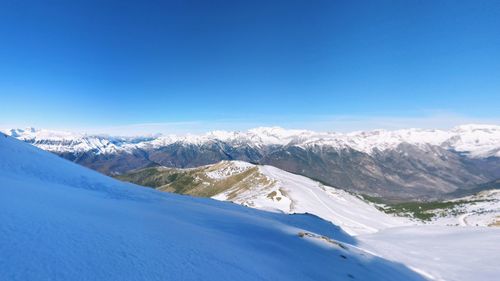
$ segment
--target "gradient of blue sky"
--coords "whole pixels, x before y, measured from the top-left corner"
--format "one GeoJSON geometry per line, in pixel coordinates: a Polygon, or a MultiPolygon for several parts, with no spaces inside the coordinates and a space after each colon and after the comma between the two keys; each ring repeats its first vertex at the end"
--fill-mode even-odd
{"type": "Polygon", "coordinates": [[[360,124],[374,120],[434,120],[439,123],[435,116],[442,116],[444,124],[450,116],[458,116],[457,121],[500,120],[500,1],[305,1],[279,0],[263,1],[75,1],[7,1],[0,2],[0,123],[19,126],[30,125],[53,128],[83,128],[126,127],[132,124],[159,123],[184,128],[194,124],[201,129],[219,126],[223,129],[263,125],[298,126],[335,130],[335,120],[358,119],[360,124]]]}

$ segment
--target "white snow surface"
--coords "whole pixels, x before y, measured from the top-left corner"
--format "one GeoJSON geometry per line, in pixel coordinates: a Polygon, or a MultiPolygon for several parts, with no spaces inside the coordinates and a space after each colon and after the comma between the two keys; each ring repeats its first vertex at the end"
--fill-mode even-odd
{"type": "Polygon", "coordinates": [[[478,228],[466,227],[417,226],[386,229],[374,234],[364,235],[357,237],[361,242],[359,246],[374,253],[383,255],[384,257],[404,263],[414,270],[420,272],[431,280],[445,281],[490,281],[499,280],[500,274],[500,229],[483,227],[478,228]]]}
{"type": "Polygon", "coordinates": [[[372,255],[352,245],[359,242],[332,224],[311,215],[288,215],[261,211],[219,201],[171,194],[120,182],[70,162],[30,145],[0,134],[0,280],[121,280],[351,280],[423,280],[425,279],[401,264],[372,255]]]}
{"type": "MultiPolygon", "coordinates": [[[[306,177],[290,173],[275,167],[267,166],[258,166],[260,172],[274,183],[270,186],[260,187],[258,186],[240,193],[230,201],[243,205],[265,210],[278,210],[285,213],[310,213],[329,221],[339,226],[350,235],[357,235],[367,233],[373,233],[386,228],[414,224],[406,218],[392,216],[377,210],[374,206],[352,194],[342,190],[323,185],[306,177]]],[[[230,189],[212,198],[220,200],[226,200],[233,190],[230,189]]]]}
{"type": "Polygon", "coordinates": [[[135,148],[155,148],[177,143],[185,145],[201,145],[212,142],[219,141],[227,142],[233,145],[247,145],[257,147],[269,145],[293,145],[302,147],[317,146],[329,146],[341,149],[349,148],[368,153],[372,153],[377,150],[395,149],[400,143],[407,143],[419,146],[434,145],[461,152],[470,157],[479,158],[494,156],[500,157],[500,126],[494,125],[469,124],[456,127],[450,130],[413,129],[406,129],[391,131],[385,130],[361,131],[349,133],[319,132],[304,130],[290,130],[277,127],[262,127],[244,131],[215,131],[200,135],[187,135],[183,136],[171,135],[149,138],[144,137],[128,139],[127,138],[95,136],[33,129],[15,129],[3,131],[7,134],[23,140],[27,140],[43,149],[59,152],[96,150],[101,153],[114,153],[118,151],[129,151],[135,148]]]}

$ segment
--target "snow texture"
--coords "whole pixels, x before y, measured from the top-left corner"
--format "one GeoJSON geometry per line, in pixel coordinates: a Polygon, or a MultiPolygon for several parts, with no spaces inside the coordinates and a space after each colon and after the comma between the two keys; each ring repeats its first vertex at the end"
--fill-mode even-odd
{"type": "Polygon", "coordinates": [[[496,228],[425,226],[413,226],[387,229],[377,233],[357,237],[361,240],[360,247],[404,263],[413,269],[419,272],[431,280],[463,281],[492,280],[499,280],[500,274],[500,230],[496,228]]]}

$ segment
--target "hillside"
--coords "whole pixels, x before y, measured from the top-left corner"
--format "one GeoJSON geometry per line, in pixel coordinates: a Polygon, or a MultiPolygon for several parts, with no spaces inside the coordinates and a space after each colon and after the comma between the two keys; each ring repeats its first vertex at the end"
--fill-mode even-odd
{"type": "Polygon", "coordinates": [[[409,220],[394,217],[379,211],[372,205],[357,196],[335,188],[329,187],[302,176],[289,173],[274,167],[253,165],[245,162],[237,161],[223,161],[216,164],[188,169],[177,169],[162,167],[154,167],[131,172],[117,177],[119,179],[136,183],[141,185],[153,187],[159,190],[199,196],[210,197],[220,200],[229,201],[254,208],[287,213],[308,213],[316,215],[337,225],[350,234],[372,233],[385,228],[410,224],[409,220]]]}
{"type": "Polygon", "coordinates": [[[134,171],[117,177],[118,179],[131,182],[165,191],[204,197],[211,197],[219,200],[228,201],[255,208],[288,213],[311,213],[340,226],[350,234],[373,233],[383,229],[399,226],[416,224],[459,225],[478,225],[483,226],[496,225],[500,214],[500,192],[496,190],[485,190],[476,194],[451,200],[420,202],[382,203],[371,198],[358,196],[336,188],[326,186],[318,182],[299,175],[292,174],[271,166],[261,166],[239,161],[223,161],[216,164],[187,169],[181,169],[162,167],[153,167],[134,171]]]}
{"type": "Polygon", "coordinates": [[[154,187],[159,190],[203,197],[211,197],[225,191],[230,187],[235,187],[242,190],[250,189],[256,186],[268,186],[273,184],[273,182],[260,173],[258,167],[248,163],[239,161],[223,161],[216,164],[203,166],[198,168],[184,169],[180,169],[164,167],[153,167],[132,171],[126,174],[116,176],[116,178],[121,180],[135,183],[144,186],[154,187]]]}
{"type": "Polygon", "coordinates": [[[218,201],[171,194],[120,182],[8,137],[0,136],[0,231],[1,237],[0,280],[273,280],[424,280],[419,275],[402,265],[370,254],[351,245],[358,242],[333,225],[310,215],[287,215],[264,212],[218,201]]]}
{"type": "Polygon", "coordinates": [[[453,204],[451,208],[444,209],[433,211],[436,215],[432,221],[432,223],[439,224],[470,226],[487,226],[500,227],[500,189],[490,190],[482,191],[476,194],[444,202],[453,204]]]}
{"type": "Polygon", "coordinates": [[[475,194],[450,200],[411,202],[389,203],[381,203],[379,199],[365,197],[368,201],[372,201],[375,206],[380,210],[393,215],[410,218],[414,221],[417,220],[421,223],[436,225],[459,226],[499,226],[500,216],[500,189],[490,189],[475,193],[475,194]]]}

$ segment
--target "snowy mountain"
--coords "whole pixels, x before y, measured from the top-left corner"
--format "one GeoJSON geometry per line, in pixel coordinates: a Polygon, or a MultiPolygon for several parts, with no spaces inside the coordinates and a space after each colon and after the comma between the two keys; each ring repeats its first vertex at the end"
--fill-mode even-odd
{"type": "Polygon", "coordinates": [[[8,135],[27,142],[45,150],[57,153],[74,153],[93,152],[99,154],[109,154],[132,150],[135,148],[138,143],[146,142],[152,140],[152,138],[144,137],[135,137],[131,138],[90,135],[81,134],[61,131],[56,131],[31,128],[24,129],[16,129],[4,130],[4,133],[8,135]]]}
{"type": "Polygon", "coordinates": [[[134,171],[116,177],[119,179],[155,188],[159,190],[212,198],[225,201],[229,201],[254,208],[291,214],[298,213],[309,213],[336,224],[349,234],[354,235],[377,232],[384,229],[403,226],[425,224],[457,226],[494,226],[500,224],[500,189],[485,190],[473,195],[435,202],[410,202],[391,204],[373,203],[357,195],[335,188],[327,186],[305,177],[287,172],[271,166],[263,165],[255,165],[240,161],[223,161],[215,164],[195,168],[183,169],[163,167],[153,167],[134,171]]]}
{"type": "Polygon", "coordinates": [[[188,169],[180,169],[161,167],[154,167],[131,172],[117,177],[122,180],[153,187],[159,190],[199,196],[211,197],[218,200],[229,201],[254,208],[265,210],[290,214],[298,213],[302,214],[309,213],[331,222],[339,226],[350,235],[357,235],[365,233],[373,233],[386,228],[414,224],[407,219],[388,215],[380,211],[375,207],[357,196],[344,191],[321,184],[308,178],[290,173],[271,166],[260,166],[240,161],[223,161],[216,164],[188,169]]]}
{"type": "Polygon", "coordinates": [[[450,130],[406,129],[392,131],[382,130],[351,132],[353,133],[318,132],[303,130],[289,130],[277,127],[261,127],[242,132],[215,131],[202,135],[191,135],[183,136],[173,135],[154,137],[143,137],[131,138],[96,136],[56,131],[33,129],[35,128],[3,130],[6,134],[36,145],[46,150],[57,152],[79,152],[96,150],[100,153],[114,153],[118,151],[128,151],[138,148],[156,148],[177,143],[182,143],[188,145],[202,145],[209,142],[220,141],[237,145],[247,145],[259,147],[274,145],[290,145],[302,147],[313,146],[328,146],[342,149],[349,148],[369,154],[390,149],[394,149],[403,143],[422,146],[433,145],[463,153],[473,158],[500,157],[500,126],[494,125],[478,125],[470,124],[456,127],[450,130]]]}
{"type": "Polygon", "coordinates": [[[439,198],[460,190],[473,190],[479,185],[500,179],[500,126],[488,125],[463,125],[448,131],[436,130],[411,129],[392,131],[379,130],[366,132],[355,132],[346,134],[300,130],[287,130],[280,128],[258,128],[243,132],[216,131],[201,135],[176,136],[172,135],[149,138],[128,138],[93,136],[30,129],[26,130],[9,130],[8,134],[80,164],[110,175],[120,174],[136,169],[158,165],[170,167],[195,167],[216,163],[222,160],[237,160],[274,166],[287,171],[319,180],[329,185],[360,193],[397,200],[439,198]]]}
{"type": "Polygon", "coordinates": [[[0,136],[0,236],[0,280],[303,280],[425,280],[421,276],[403,265],[369,253],[355,246],[357,241],[332,224],[310,215],[287,215],[260,211],[214,200],[175,195],[120,182],[82,167],[9,137],[0,136]]]}

